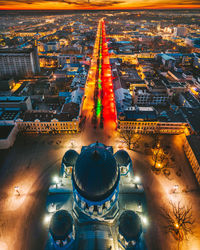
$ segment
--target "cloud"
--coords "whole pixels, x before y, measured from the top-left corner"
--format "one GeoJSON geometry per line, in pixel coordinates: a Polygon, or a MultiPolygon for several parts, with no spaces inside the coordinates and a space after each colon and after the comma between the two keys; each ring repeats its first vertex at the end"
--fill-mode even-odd
{"type": "Polygon", "coordinates": [[[36,7],[44,9],[51,5],[51,7],[55,5],[56,6],[55,8],[59,7],[64,9],[71,8],[92,8],[96,9],[101,8],[110,8],[108,7],[117,8],[126,8],[128,7],[131,8],[144,8],[158,7],[166,6],[170,7],[179,5],[182,7],[187,6],[191,6],[196,5],[200,6],[200,0],[175,0],[171,1],[165,0],[105,0],[70,0],[15,0],[17,1],[11,0],[0,0],[0,8],[4,6],[7,6],[11,8],[15,8],[19,9],[20,7],[24,7],[24,8],[29,5],[32,6],[29,8],[33,8],[36,7]]]}
{"type": "Polygon", "coordinates": [[[20,3],[27,4],[45,3],[52,2],[60,3],[65,4],[83,6],[110,6],[116,5],[120,3],[124,3],[127,1],[118,0],[120,1],[114,0],[109,0],[105,1],[99,0],[90,0],[88,3],[88,0],[52,0],[16,0],[17,1],[9,0],[4,0],[2,1],[0,0],[0,5],[2,4],[6,5],[13,4],[11,5],[16,4],[16,5],[20,3]]]}

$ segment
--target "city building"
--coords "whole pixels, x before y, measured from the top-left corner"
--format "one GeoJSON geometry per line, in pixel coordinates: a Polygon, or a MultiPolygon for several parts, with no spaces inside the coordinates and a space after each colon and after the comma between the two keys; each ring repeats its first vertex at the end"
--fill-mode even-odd
{"type": "Polygon", "coordinates": [[[7,78],[11,76],[31,76],[39,73],[40,72],[40,68],[37,50],[36,46],[32,48],[14,49],[0,49],[0,78],[7,78]]]}
{"type": "Polygon", "coordinates": [[[60,49],[60,45],[59,41],[53,41],[49,42],[45,44],[44,45],[44,50],[48,52],[57,51],[60,49]]]}
{"type": "Polygon", "coordinates": [[[154,92],[146,88],[141,88],[141,89],[136,87],[133,92],[133,100],[135,105],[146,106],[167,105],[169,102],[169,98],[167,94],[167,93],[154,92]]]}
{"type": "Polygon", "coordinates": [[[200,55],[196,54],[195,55],[193,65],[195,68],[200,69],[200,55]]]}
{"type": "Polygon", "coordinates": [[[85,62],[87,58],[88,62],[89,64],[89,58],[84,55],[77,55],[71,54],[73,55],[67,54],[68,55],[63,54],[59,54],[58,57],[58,65],[60,66],[64,66],[67,62],[68,64],[71,63],[85,62]]]}
{"type": "Polygon", "coordinates": [[[15,86],[15,82],[13,78],[12,78],[8,80],[0,80],[0,91],[9,91],[15,86]]]}
{"type": "Polygon", "coordinates": [[[16,119],[16,123],[20,131],[34,133],[75,133],[79,132],[79,120],[76,113],[74,116],[73,112],[69,113],[62,113],[58,114],[54,112],[50,111],[27,111],[22,114],[16,119]]]}
{"type": "Polygon", "coordinates": [[[185,27],[175,27],[174,30],[174,36],[181,36],[185,37],[187,35],[188,31],[189,30],[185,27]]]}
{"type": "Polygon", "coordinates": [[[134,133],[147,134],[157,133],[164,134],[180,134],[182,133],[189,134],[189,126],[187,122],[183,116],[181,112],[177,111],[175,112],[171,110],[161,112],[160,114],[152,107],[131,107],[126,110],[125,110],[124,114],[120,114],[118,121],[118,127],[119,131],[123,131],[130,130],[134,132],[134,133]]]}
{"type": "Polygon", "coordinates": [[[6,149],[10,148],[14,144],[18,130],[17,125],[13,125],[11,124],[7,125],[3,124],[0,123],[0,149],[6,149]]]}
{"type": "Polygon", "coordinates": [[[191,166],[198,182],[200,185],[200,136],[190,135],[185,137],[184,145],[183,143],[184,150],[188,160],[189,160],[191,166]]]}
{"type": "Polygon", "coordinates": [[[189,92],[183,92],[185,93],[180,93],[179,98],[179,104],[184,107],[191,108],[200,108],[200,102],[189,92]]]}
{"type": "Polygon", "coordinates": [[[57,56],[51,55],[40,55],[39,57],[40,67],[43,68],[41,67],[46,68],[56,68],[58,65],[58,60],[57,56]]]}
{"type": "Polygon", "coordinates": [[[188,123],[189,129],[192,135],[193,134],[200,135],[200,109],[198,108],[193,108],[181,107],[180,110],[182,114],[187,122],[188,123]]]}
{"type": "Polygon", "coordinates": [[[32,105],[30,96],[0,96],[0,108],[3,109],[9,108],[12,109],[16,109],[16,108],[20,110],[32,110],[32,105]]]}
{"type": "Polygon", "coordinates": [[[175,58],[169,55],[165,54],[161,54],[161,58],[162,62],[165,67],[169,68],[169,69],[174,67],[176,60],[175,58]]]}
{"type": "Polygon", "coordinates": [[[7,125],[15,125],[15,122],[18,117],[19,117],[20,113],[21,112],[19,108],[11,108],[13,109],[7,108],[3,108],[5,109],[0,108],[0,124],[7,125]]]}

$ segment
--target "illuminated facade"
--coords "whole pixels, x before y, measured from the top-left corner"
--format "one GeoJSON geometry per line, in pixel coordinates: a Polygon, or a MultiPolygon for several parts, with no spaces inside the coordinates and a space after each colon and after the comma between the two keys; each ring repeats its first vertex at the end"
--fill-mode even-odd
{"type": "Polygon", "coordinates": [[[79,132],[79,122],[78,120],[72,121],[60,121],[56,119],[52,119],[51,121],[41,121],[38,119],[37,119],[33,121],[24,121],[20,119],[17,119],[16,122],[20,131],[26,132],[39,133],[48,133],[52,132],[57,133],[75,133],[79,132]]]}
{"type": "Polygon", "coordinates": [[[131,130],[135,133],[146,134],[156,133],[167,134],[174,134],[189,133],[188,126],[189,125],[185,122],[186,123],[178,122],[170,122],[150,121],[123,121],[119,120],[118,122],[118,126],[119,130],[131,130]]]}
{"type": "Polygon", "coordinates": [[[194,173],[199,184],[200,184],[200,149],[200,140],[199,136],[196,136],[193,135],[185,137],[185,140],[183,145],[186,156],[189,161],[194,173]]]}
{"type": "Polygon", "coordinates": [[[33,112],[26,112],[20,117],[16,120],[16,124],[17,124],[19,130],[24,132],[37,133],[75,133],[79,132],[79,120],[74,118],[68,114],[63,113],[59,114],[49,111],[39,111],[41,112],[35,111],[31,111],[33,112]]]}

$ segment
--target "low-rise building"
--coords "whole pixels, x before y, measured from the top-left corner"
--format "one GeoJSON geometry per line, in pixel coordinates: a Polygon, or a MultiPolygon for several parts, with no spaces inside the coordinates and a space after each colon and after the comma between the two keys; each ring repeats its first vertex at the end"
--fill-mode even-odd
{"type": "Polygon", "coordinates": [[[0,124],[9,125],[15,125],[15,121],[18,117],[20,114],[20,110],[18,109],[11,109],[13,110],[7,109],[0,109],[0,124]]]}
{"type": "Polygon", "coordinates": [[[184,150],[188,160],[189,160],[191,166],[198,182],[200,185],[200,136],[190,135],[185,138],[184,146],[184,150]]]}
{"type": "Polygon", "coordinates": [[[12,89],[15,85],[15,82],[13,78],[12,79],[6,80],[0,80],[0,91],[8,91],[12,89]]]}
{"type": "Polygon", "coordinates": [[[71,114],[67,113],[62,113],[58,114],[54,112],[46,111],[28,111],[24,113],[16,120],[16,122],[20,131],[26,132],[39,133],[75,133],[79,132],[79,119],[71,114]]]}
{"type": "Polygon", "coordinates": [[[175,58],[171,56],[166,54],[162,54],[161,57],[162,63],[165,67],[169,68],[173,68],[175,64],[176,60],[175,58]]]}
{"type": "Polygon", "coordinates": [[[14,144],[15,140],[18,130],[17,125],[10,125],[12,124],[8,125],[0,124],[0,149],[7,149],[9,148],[14,144]]]}
{"type": "Polygon", "coordinates": [[[124,112],[124,114],[120,115],[118,121],[118,129],[121,131],[126,130],[130,130],[134,132],[132,133],[149,134],[155,133],[166,134],[180,134],[182,133],[189,134],[189,127],[181,112],[175,112],[171,110],[161,112],[159,115],[153,107],[131,107],[124,112]]]}
{"type": "Polygon", "coordinates": [[[134,104],[142,106],[167,105],[169,102],[169,98],[167,94],[166,93],[154,92],[147,90],[149,89],[142,88],[144,89],[135,88],[133,95],[134,95],[134,104]]]}
{"type": "Polygon", "coordinates": [[[191,108],[200,108],[200,102],[189,92],[183,92],[185,93],[181,93],[179,96],[179,102],[181,106],[191,108]]]}
{"type": "Polygon", "coordinates": [[[0,99],[0,108],[4,109],[9,108],[14,109],[12,108],[17,108],[21,110],[32,110],[32,105],[30,95],[29,97],[25,96],[1,96],[0,99]]]}
{"type": "Polygon", "coordinates": [[[181,107],[180,110],[183,115],[189,126],[190,132],[193,134],[200,135],[200,109],[198,108],[193,108],[181,107]]]}

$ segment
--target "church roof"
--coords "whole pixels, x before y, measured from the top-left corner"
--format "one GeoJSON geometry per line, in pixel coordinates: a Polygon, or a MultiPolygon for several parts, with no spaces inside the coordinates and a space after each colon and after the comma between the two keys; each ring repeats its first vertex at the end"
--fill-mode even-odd
{"type": "Polygon", "coordinates": [[[110,195],[111,195],[117,186],[119,181],[119,170],[114,157],[110,151],[102,144],[96,143],[82,151],[77,160],[74,168],[73,169],[72,179],[75,187],[80,194],[85,198],[91,201],[100,201],[106,199],[110,195]]]}
{"type": "Polygon", "coordinates": [[[49,230],[51,234],[55,241],[56,240],[65,240],[68,235],[72,232],[72,228],[73,220],[70,214],[65,210],[59,210],[53,215],[50,222],[50,226],[49,230]]]}

